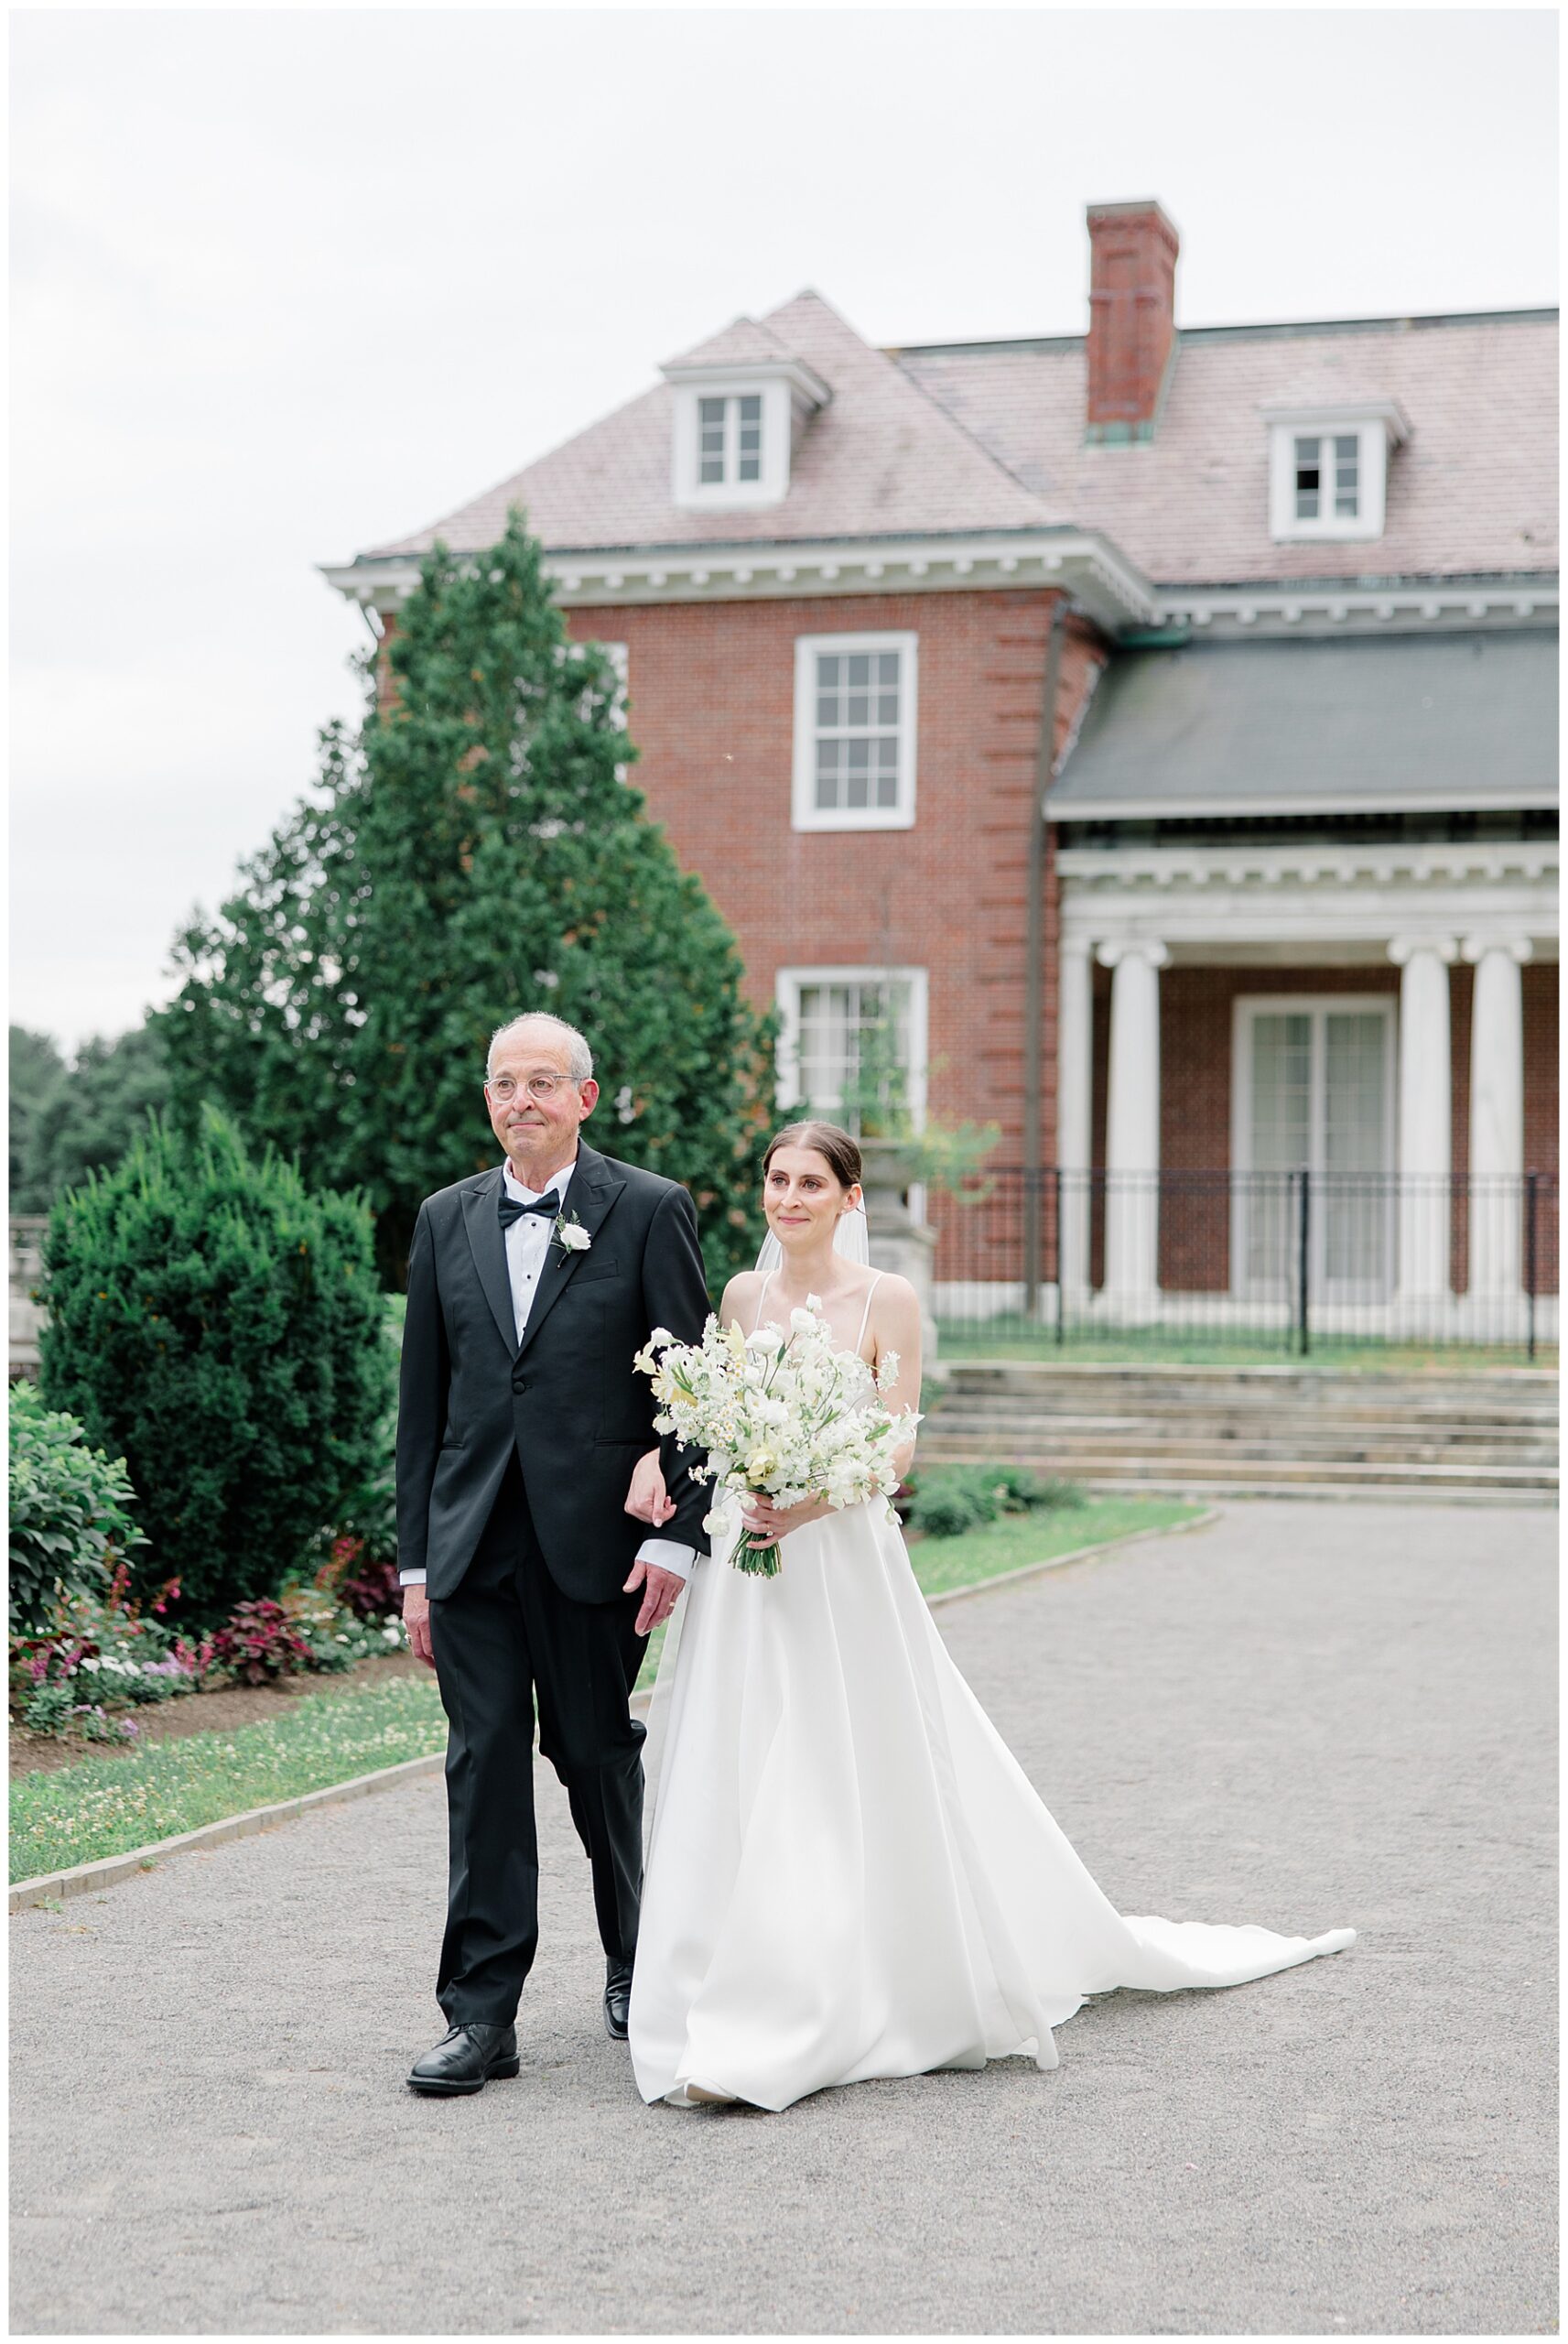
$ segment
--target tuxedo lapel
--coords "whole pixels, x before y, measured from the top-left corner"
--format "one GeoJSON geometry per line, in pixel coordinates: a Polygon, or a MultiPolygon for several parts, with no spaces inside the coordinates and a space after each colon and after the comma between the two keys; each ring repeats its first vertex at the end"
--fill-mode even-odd
{"type": "Polygon", "coordinates": [[[517,1349],[514,1312],[505,1252],[504,1234],[499,1214],[499,1194],[503,1177],[500,1167],[463,1191],[461,1200],[466,1232],[479,1281],[510,1355],[517,1349]]]}
{"type": "MultiPolygon", "coordinates": [[[[592,1241],[626,1184],[600,1155],[579,1143],[579,1156],[567,1193],[564,1212],[568,1224],[575,1221],[592,1241]]],[[[518,1354],[527,1350],[579,1264],[589,1258],[591,1248],[566,1249],[552,1236],[518,1354]]]]}

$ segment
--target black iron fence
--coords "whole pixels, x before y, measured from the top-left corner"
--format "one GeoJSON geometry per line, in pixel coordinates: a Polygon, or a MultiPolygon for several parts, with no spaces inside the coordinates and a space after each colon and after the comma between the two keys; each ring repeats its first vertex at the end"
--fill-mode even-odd
{"type": "Polygon", "coordinates": [[[934,1302],[939,1331],[951,1347],[1013,1336],[1064,1344],[1208,1342],[1310,1356],[1314,1350],[1367,1343],[1495,1349],[1533,1360],[1558,1341],[1559,1197],[1555,1175],[1471,1179],[1369,1172],[1174,1170],[1139,1174],[1003,1167],[979,1174],[959,1198],[933,1198],[928,1211],[937,1232],[934,1302]]]}

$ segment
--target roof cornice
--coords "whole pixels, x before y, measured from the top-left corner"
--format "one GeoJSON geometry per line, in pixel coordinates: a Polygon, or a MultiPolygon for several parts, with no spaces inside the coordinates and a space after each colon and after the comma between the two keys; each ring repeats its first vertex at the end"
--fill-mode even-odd
{"type": "Polygon", "coordinates": [[[1421,631],[1484,625],[1557,624],[1560,584],[1555,573],[1530,573],[1509,577],[1441,579],[1337,580],[1191,588],[1167,585],[1154,589],[1161,624],[1227,637],[1247,635],[1310,635],[1421,631]]]}
{"type": "MultiPolygon", "coordinates": [[[[1065,590],[1076,606],[1111,635],[1156,623],[1157,608],[1152,586],[1110,542],[1093,532],[1045,528],[902,537],[546,550],[542,564],[560,602],[568,607],[1051,587],[1065,590]]],[[[401,555],[321,567],[329,584],[369,610],[393,611],[418,581],[418,559],[401,555]]]]}
{"type": "MultiPolygon", "coordinates": [[[[1450,579],[1336,579],[1200,586],[1151,583],[1110,541],[1095,532],[1047,529],[965,535],[546,550],[542,564],[563,606],[584,607],[1053,587],[1065,591],[1076,606],[1112,637],[1153,627],[1184,627],[1215,638],[1433,631],[1482,625],[1556,624],[1560,588],[1554,572],[1450,579]]],[[[368,611],[393,612],[418,582],[419,560],[415,556],[388,556],[320,566],[328,583],[368,611]]]]}

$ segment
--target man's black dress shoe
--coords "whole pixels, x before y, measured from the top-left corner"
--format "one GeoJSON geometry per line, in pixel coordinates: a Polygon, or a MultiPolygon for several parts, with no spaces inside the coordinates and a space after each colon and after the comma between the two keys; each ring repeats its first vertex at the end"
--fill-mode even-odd
{"type": "Polygon", "coordinates": [[[474,2023],[454,2025],[434,2048],[415,2063],[406,2081],[414,2090],[428,2095],[449,2096],[477,2094],[490,2078],[517,2077],[520,2066],[514,2024],[474,2023]]]}
{"type": "Polygon", "coordinates": [[[629,2011],[633,1972],[633,1963],[611,1960],[607,1963],[607,1983],[604,1994],[604,2011],[607,2032],[613,2040],[626,2040],[629,2033],[629,2011]]]}

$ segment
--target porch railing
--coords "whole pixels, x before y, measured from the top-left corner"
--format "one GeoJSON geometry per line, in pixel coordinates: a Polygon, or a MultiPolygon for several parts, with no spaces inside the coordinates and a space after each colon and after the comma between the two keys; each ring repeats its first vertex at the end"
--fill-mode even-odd
{"type": "Polygon", "coordinates": [[[939,1330],[960,1345],[1011,1333],[1056,1342],[1205,1340],[1308,1357],[1316,1347],[1367,1343],[1496,1349],[1533,1360],[1558,1339],[1559,1196],[1557,1177],[1530,1170],[1519,1177],[1470,1179],[1358,1171],[1185,1169],[1137,1174],[1011,1167],[979,1174],[963,1199],[933,1199],[930,1215],[938,1233],[933,1300],[939,1330]]]}

